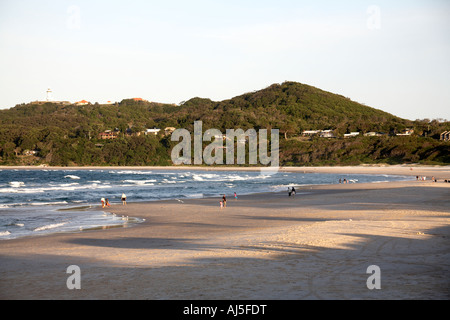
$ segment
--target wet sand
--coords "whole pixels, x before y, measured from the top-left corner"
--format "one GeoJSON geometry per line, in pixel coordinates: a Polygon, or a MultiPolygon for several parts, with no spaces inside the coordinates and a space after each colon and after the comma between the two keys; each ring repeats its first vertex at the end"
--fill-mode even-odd
{"type": "MultiPolygon", "coordinates": [[[[448,275],[450,271],[450,183],[427,181],[355,184],[303,187],[297,190],[297,196],[289,198],[287,193],[272,193],[242,196],[237,201],[229,197],[226,209],[220,210],[219,199],[195,199],[134,204],[112,206],[109,211],[118,215],[146,218],[144,223],[127,228],[79,232],[4,241],[0,241],[0,299],[180,299],[184,300],[233,299],[268,300],[287,299],[450,299],[450,283],[448,275]],[[81,270],[81,290],[69,290],[65,284],[70,275],[65,272],[69,265],[78,265],[81,270]],[[366,284],[368,277],[367,268],[372,265],[380,266],[381,273],[381,290],[369,290],[366,284]]],[[[411,175],[427,174],[442,179],[450,178],[444,168],[404,169],[411,175]]],[[[348,173],[361,173],[349,168],[333,168],[348,173]]]]}

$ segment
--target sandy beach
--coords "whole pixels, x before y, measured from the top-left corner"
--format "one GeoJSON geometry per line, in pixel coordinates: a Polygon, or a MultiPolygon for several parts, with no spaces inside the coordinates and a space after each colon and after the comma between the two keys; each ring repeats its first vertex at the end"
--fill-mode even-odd
{"type": "Polygon", "coordinates": [[[129,204],[125,206],[113,205],[109,211],[118,215],[145,218],[145,223],[128,227],[60,234],[39,237],[0,241],[0,299],[109,299],[220,300],[375,299],[437,299],[448,300],[450,296],[450,207],[450,183],[444,183],[443,179],[450,179],[450,167],[390,166],[361,166],[357,167],[299,168],[281,168],[286,172],[297,170],[307,172],[387,174],[428,176],[426,181],[414,181],[364,184],[341,184],[298,188],[295,197],[288,197],[286,192],[240,196],[238,200],[229,197],[226,209],[220,210],[218,198],[129,204]],[[70,275],[65,272],[70,265],[79,265],[81,272],[81,290],[69,290],[65,284],[70,275]],[[380,266],[381,289],[368,290],[368,266],[380,266]],[[435,183],[429,180],[433,176],[439,180],[435,183]]]}

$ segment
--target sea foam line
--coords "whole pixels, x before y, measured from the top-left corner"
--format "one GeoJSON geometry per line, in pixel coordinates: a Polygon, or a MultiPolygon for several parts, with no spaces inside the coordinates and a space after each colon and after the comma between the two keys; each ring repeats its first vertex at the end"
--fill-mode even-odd
{"type": "Polygon", "coordinates": [[[60,227],[61,227],[67,224],[68,223],[59,223],[55,224],[52,224],[36,228],[36,229],[33,230],[36,232],[43,231],[53,229],[60,227]]]}

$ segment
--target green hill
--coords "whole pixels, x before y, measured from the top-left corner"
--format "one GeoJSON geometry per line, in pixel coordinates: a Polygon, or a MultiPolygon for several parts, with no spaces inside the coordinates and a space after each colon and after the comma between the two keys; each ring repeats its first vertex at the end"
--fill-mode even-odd
{"type": "Polygon", "coordinates": [[[128,99],[112,105],[60,105],[56,103],[34,104],[22,104],[8,110],[0,110],[0,164],[13,165],[21,164],[82,165],[171,165],[170,152],[174,144],[167,135],[137,135],[145,129],[157,127],[163,129],[167,127],[185,128],[192,132],[194,120],[203,120],[203,129],[216,128],[224,132],[228,129],[267,129],[278,128],[282,135],[280,143],[281,165],[335,165],[369,163],[396,163],[415,162],[439,164],[450,164],[449,143],[439,141],[439,133],[450,129],[450,124],[433,121],[409,121],[353,101],[348,98],[296,82],[286,82],[282,84],[275,84],[262,90],[237,96],[231,99],[217,102],[202,98],[193,98],[179,106],[128,99]],[[329,139],[317,137],[308,138],[300,137],[303,130],[328,130],[332,130],[337,139],[329,139]],[[344,140],[343,135],[350,132],[383,132],[387,135],[372,137],[361,136],[344,140]],[[102,131],[115,129],[121,132],[115,140],[100,140],[99,135],[102,131]],[[414,136],[392,136],[408,128],[414,130],[414,136]]]}

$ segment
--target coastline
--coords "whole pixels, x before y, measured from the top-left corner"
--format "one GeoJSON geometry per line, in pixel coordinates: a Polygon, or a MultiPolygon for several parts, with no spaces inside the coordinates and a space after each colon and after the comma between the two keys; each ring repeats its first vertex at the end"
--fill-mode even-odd
{"type": "MultiPolygon", "coordinates": [[[[450,165],[446,166],[428,166],[411,164],[413,165],[370,165],[348,166],[333,166],[311,167],[306,166],[302,167],[281,167],[275,169],[281,172],[325,173],[346,174],[381,174],[398,175],[435,177],[438,179],[450,179],[450,165]]],[[[274,169],[272,167],[254,167],[202,166],[169,166],[165,167],[157,166],[100,166],[78,167],[47,167],[25,166],[0,166],[0,170],[91,170],[156,170],[161,171],[165,170],[208,171],[256,171],[267,172],[274,169]]]]}
{"type": "MultiPolygon", "coordinates": [[[[229,199],[227,209],[219,210],[217,198],[187,199],[182,203],[171,200],[113,206],[107,211],[145,219],[143,223],[125,228],[59,234],[0,242],[0,299],[180,299],[185,300],[244,299],[448,299],[450,295],[448,275],[450,269],[448,239],[450,235],[449,184],[426,180],[382,183],[310,186],[301,188],[295,198],[288,198],[285,192],[240,196],[238,200],[229,199]],[[66,286],[67,275],[64,270],[70,265],[79,265],[82,271],[82,290],[68,290],[66,286]],[[379,265],[382,271],[382,290],[367,290],[367,268],[371,265],[379,265]]],[[[448,168],[412,167],[382,167],[382,174],[425,175],[448,179],[448,168]]],[[[324,168],[283,168],[283,170],[331,171],[350,174],[374,172],[375,169],[360,167],[324,168]]]]}

